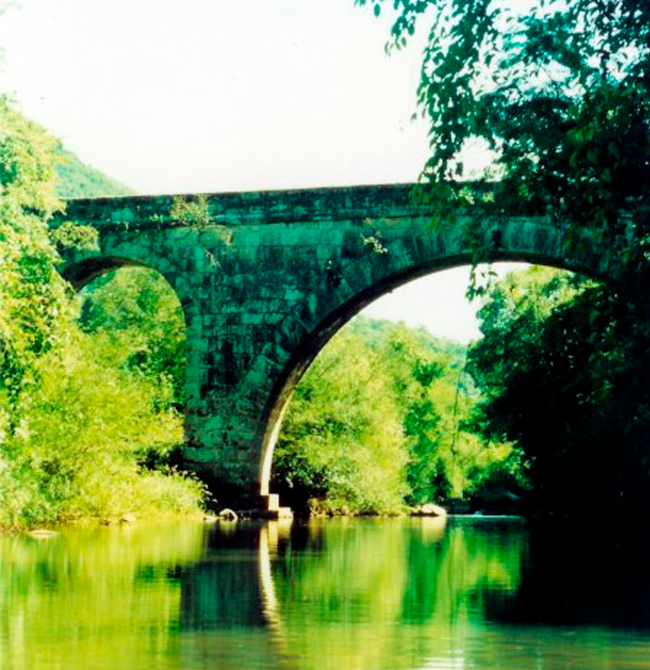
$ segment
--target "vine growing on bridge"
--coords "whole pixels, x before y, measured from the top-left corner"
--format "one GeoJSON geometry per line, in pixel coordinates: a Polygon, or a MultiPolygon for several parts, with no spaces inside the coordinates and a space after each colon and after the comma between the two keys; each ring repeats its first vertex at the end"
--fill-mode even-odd
{"type": "Polygon", "coordinates": [[[210,205],[208,197],[204,193],[195,197],[175,196],[173,202],[170,214],[173,220],[189,226],[194,226],[200,229],[207,229],[208,227],[216,233],[218,237],[226,246],[230,246],[232,242],[232,233],[226,226],[220,225],[215,221],[210,211],[210,205]]]}

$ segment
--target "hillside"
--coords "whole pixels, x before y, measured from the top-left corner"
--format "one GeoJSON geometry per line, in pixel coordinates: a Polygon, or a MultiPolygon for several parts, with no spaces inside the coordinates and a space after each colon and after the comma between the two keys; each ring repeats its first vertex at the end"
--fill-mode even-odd
{"type": "Polygon", "coordinates": [[[403,322],[398,323],[385,319],[369,318],[363,315],[357,315],[349,324],[350,330],[359,336],[372,351],[379,351],[393,335],[403,329],[418,343],[421,348],[420,353],[425,356],[430,355],[441,357],[440,362],[444,361],[445,375],[450,379],[454,379],[454,384],[470,397],[475,398],[480,394],[472,377],[465,371],[467,347],[463,344],[448,339],[435,336],[422,326],[416,327],[410,326],[403,322]]]}
{"type": "MultiPolygon", "coordinates": [[[[408,329],[424,348],[431,353],[443,353],[449,355],[456,365],[464,361],[467,346],[448,339],[435,336],[422,326],[414,327],[401,322],[402,326],[408,329]]],[[[381,345],[385,340],[399,325],[395,322],[385,319],[369,318],[359,314],[350,323],[350,327],[366,341],[370,347],[375,349],[381,345]]]]}
{"type": "Polygon", "coordinates": [[[110,178],[100,171],[85,164],[72,152],[60,146],[59,152],[60,160],[57,166],[59,181],[57,187],[57,193],[59,197],[65,200],[77,198],[132,195],[134,191],[122,184],[110,178]]]}

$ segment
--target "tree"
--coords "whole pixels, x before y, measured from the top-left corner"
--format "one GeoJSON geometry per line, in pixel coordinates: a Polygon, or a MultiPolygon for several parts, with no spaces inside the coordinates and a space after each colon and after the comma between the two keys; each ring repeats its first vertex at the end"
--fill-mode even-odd
{"type": "Polygon", "coordinates": [[[464,347],[438,340],[422,329],[413,329],[404,325],[358,317],[337,334],[316,359],[293,393],[275,453],[274,487],[291,506],[304,507],[309,497],[331,511],[346,509],[353,512],[386,512],[399,509],[403,502],[414,504],[443,501],[450,496],[463,497],[487,472],[509,456],[510,445],[488,444],[464,428],[477,394],[463,368],[464,347]]]}
{"type": "Polygon", "coordinates": [[[510,273],[491,288],[478,314],[481,324],[482,337],[470,349],[468,367],[476,382],[488,398],[495,398],[507,385],[507,379],[517,374],[519,367],[527,364],[526,357],[535,351],[539,341],[541,327],[557,307],[568,304],[580,291],[580,279],[568,273],[544,267],[533,267],[525,271],[510,273]]]}
{"type": "MultiPolygon", "coordinates": [[[[467,173],[463,164],[463,150],[471,138],[482,138],[494,153],[490,196],[473,198],[473,207],[495,212],[534,211],[544,213],[570,226],[569,244],[575,244],[585,229],[608,245],[619,248],[637,282],[639,265],[647,264],[650,194],[650,4],[633,0],[535,0],[505,3],[498,0],[393,0],[396,16],[391,33],[391,48],[402,48],[422,21],[431,25],[423,58],[418,96],[420,111],[429,121],[431,154],[423,170],[424,196],[439,204],[441,217],[466,202],[461,185],[467,173]]],[[[357,4],[373,4],[376,15],[388,3],[383,0],[356,0],[357,4]]]]}
{"type": "Polygon", "coordinates": [[[126,268],[110,273],[90,284],[84,292],[79,322],[84,331],[113,341],[111,347],[120,353],[116,362],[119,366],[139,370],[160,387],[162,396],[167,395],[165,388],[169,387],[175,406],[180,409],[184,406],[185,392],[185,323],[183,311],[177,296],[163,277],[155,271],[141,268],[126,268]]]}
{"type": "Polygon", "coordinates": [[[56,271],[57,244],[93,243],[92,230],[61,226],[54,235],[49,235],[47,217],[64,206],[55,196],[57,141],[36,124],[24,118],[5,98],[0,98],[0,527],[21,527],[80,518],[106,518],[137,510],[143,514],[167,511],[197,511],[203,496],[202,485],[173,471],[150,472],[141,465],[153,452],[160,460],[182,440],[182,420],[173,407],[171,385],[157,379],[156,361],[149,360],[145,374],[135,366],[117,366],[125,347],[105,333],[83,334],[76,321],[77,302],[73,292],[56,271]]]}
{"type": "Polygon", "coordinates": [[[486,395],[475,416],[475,425],[488,438],[515,442],[529,466],[528,472],[533,488],[530,499],[532,507],[572,516],[588,513],[598,501],[600,519],[609,514],[634,513],[650,504],[650,439],[650,389],[646,388],[650,363],[650,327],[638,304],[623,299],[595,283],[580,282],[573,276],[547,269],[537,269],[510,275],[492,288],[481,312],[483,338],[469,351],[470,370],[486,395]]]}
{"type": "MultiPolygon", "coordinates": [[[[494,287],[483,311],[485,340],[474,349],[469,359],[478,382],[490,395],[480,415],[485,435],[518,441],[529,460],[533,484],[559,494],[553,505],[577,508],[599,496],[610,504],[628,498],[643,501],[647,483],[649,398],[641,379],[648,379],[650,238],[650,4],[636,0],[530,0],[523,2],[492,0],[396,0],[390,48],[402,48],[421,23],[430,23],[417,96],[420,112],[429,122],[431,154],[423,170],[420,196],[437,206],[437,223],[442,224],[461,209],[473,216],[466,232],[479,260],[490,259],[487,225],[503,214],[530,213],[545,215],[566,231],[565,244],[576,247],[584,235],[613,254],[622,269],[611,288],[585,287],[565,303],[557,293],[557,280],[551,277],[534,292],[530,283],[518,297],[513,284],[494,287]],[[492,152],[493,163],[486,175],[490,184],[467,184],[469,173],[463,163],[468,142],[479,137],[492,152]],[[614,451],[611,444],[626,445],[625,450],[614,451]]],[[[358,5],[373,4],[376,15],[388,4],[383,0],[356,0],[358,5]]]]}
{"type": "Polygon", "coordinates": [[[54,150],[57,142],[35,124],[29,121],[16,111],[5,97],[0,97],[0,375],[0,433],[15,430],[20,421],[20,405],[26,389],[36,383],[35,362],[50,349],[61,335],[62,314],[70,309],[64,283],[55,270],[56,251],[48,236],[46,219],[63,205],[55,195],[54,150]]]}
{"type": "Polygon", "coordinates": [[[399,412],[391,386],[392,379],[385,369],[381,357],[367,348],[361,338],[348,328],[336,335],[314,362],[294,391],[276,449],[274,464],[274,488],[280,492],[283,498],[298,507],[304,506],[308,499],[319,500],[331,511],[373,512],[397,512],[407,491],[404,474],[409,455],[403,437],[399,412]]]}

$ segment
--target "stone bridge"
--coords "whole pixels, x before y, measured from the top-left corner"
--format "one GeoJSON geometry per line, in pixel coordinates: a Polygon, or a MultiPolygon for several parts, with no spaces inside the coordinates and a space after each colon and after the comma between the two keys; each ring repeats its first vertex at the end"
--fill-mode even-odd
{"type": "Polygon", "coordinates": [[[71,252],[64,256],[61,273],[78,288],[110,269],[134,265],[157,269],[175,290],[184,310],[187,329],[186,462],[207,480],[220,502],[239,497],[267,495],[273,449],[284,409],[294,386],[322,347],[342,325],[374,299],[419,276],[472,262],[472,249],[466,233],[471,227],[491,248],[491,261],[517,260],[560,267],[600,277],[606,273],[608,255],[587,240],[568,249],[562,227],[542,218],[506,217],[482,224],[474,217],[461,218],[443,230],[434,227],[427,209],[412,205],[410,184],[284,191],[216,194],[200,198],[188,195],[185,206],[172,196],[79,200],[69,202],[65,220],[94,226],[99,232],[99,250],[71,252]]]}

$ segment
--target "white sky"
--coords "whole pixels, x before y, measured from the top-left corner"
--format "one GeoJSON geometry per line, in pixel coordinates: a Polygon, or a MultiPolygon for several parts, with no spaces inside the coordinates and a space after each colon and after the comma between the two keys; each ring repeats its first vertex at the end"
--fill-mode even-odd
{"type": "MultiPolygon", "coordinates": [[[[24,0],[0,18],[0,44],[4,49],[4,63],[0,73],[0,91],[11,92],[24,112],[58,135],[81,159],[141,193],[215,192],[416,181],[428,153],[426,127],[422,121],[412,122],[421,48],[417,43],[388,57],[383,52],[391,24],[388,15],[376,20],[369,9],[355,7],[352,0],[99,0],[24,0]]],[[[467,271],[454,270],[417,281],[372,304],[369,315],[426,325],[435,334],[465,341],[477,336],[474,314],[464,299],[467,271]]]]}

